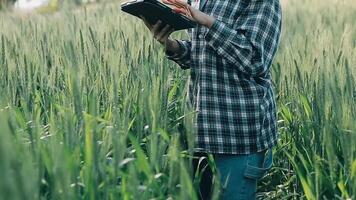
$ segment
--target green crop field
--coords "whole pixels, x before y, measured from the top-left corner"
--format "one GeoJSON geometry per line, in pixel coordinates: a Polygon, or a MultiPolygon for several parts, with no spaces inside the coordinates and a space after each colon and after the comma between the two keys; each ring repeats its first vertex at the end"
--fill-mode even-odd
{"type": "MultiPolygon", "coordinates": [[[[180,70],[178,66],[165,59],[162,47],[152,39],[148,31],[141,22],[119,11],[119,4],[112,3],[88,9],[63,10],[52,14],[17,15],[3,10],[0,14],[0,200],[35,199],[183,199],[196,199],[195,189],[199,183],[199,173],[192,182],[190,163],[194,136],[194,112],[187,102],[187,79],[189,71],[180,70]]],[[[271,69],[278,106],[279,145],[274,149],[274,167],[259,183],[258,198],[263,199],[356,199],[356,0],[283,0],[283,34],[279,50],[271,69]]],[[[175,37],[187,37],[182,33],[175,33],[175,37]]],[[[215,187],[216,197],[220,188],[215,187]]]]}

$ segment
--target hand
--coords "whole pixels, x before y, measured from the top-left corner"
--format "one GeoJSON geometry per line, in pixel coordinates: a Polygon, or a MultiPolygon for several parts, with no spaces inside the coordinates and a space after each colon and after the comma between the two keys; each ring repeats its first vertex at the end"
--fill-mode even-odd
{"type": "Polygon", "coordinates": [[[140,17],[148,28],[152,34],[155,39],[163,45],[165,46],[165,50],[168,51],[172,52],[174,53],[179,52],[179,44],[174,40],[170,38],[170,36],[174,31],[175,30],[168,25],[167,25],[161,29],[162,23],[160,20],[156,22],[157,23],[153,25],[148,22],[145,18],[145,17],[141,15],[140,17]]]}
{"type": "Polygon", "coordinates": [[[163,21],[159,20],[155,23],[157,24],[151,24],[146,20],[144,16],[141,15],[140,17],[148,28],[152,34],[155,39],[162,44],[165,44],[166,42],[169,38],[172,32],[174,32],[174,30],[172,27],[171,29],[169,25],[164,26],[161,30],[162,22],[163,21]]]}
{"type": "Polygon", "coordinates": [[[174,6],[173,10],[178,13],[180,13],[186,16],[192,20],[195,21],[200,24],[209,28],[212,26],[215,21],[215,18],[204,13],[199,10],[194,8],[187,3],[181,0],[162,0],[163,3],[174,6]]]}

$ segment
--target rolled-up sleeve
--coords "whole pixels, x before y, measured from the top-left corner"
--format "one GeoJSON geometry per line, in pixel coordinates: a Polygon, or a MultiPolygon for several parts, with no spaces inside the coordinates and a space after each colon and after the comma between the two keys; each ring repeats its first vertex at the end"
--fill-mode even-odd
{"type": "Polygon", "coordinates": [[[178,53],[174,53],[174,54],[168,51],[166,51],[166,56],[168,59],[173,61],[177,63],[181,68],[185,70],[190,68],[191,58],[190,60],[191,45],[191,41],[183,40],[177,40],[178,43],[180,47],[180,52],[178,53]]]}
{"type": "Polygon", "coordinates": [[[220,20],[216,19],[213,25],[207,32],[205,36],[205,39],[210,46],[216,51],[218,55],[225,59],[232,66],[243,73],[253,77],[257,77],[262,76],[268,72],[274,56],[276,52],[279,41],[281,29],[281,12],[280,5],[278,0],[267,0],[263,1],[252,1],[242,16],[245,16],[237,20],[244,20],[234,24],[239,24],[232,27],[220,20]]]}

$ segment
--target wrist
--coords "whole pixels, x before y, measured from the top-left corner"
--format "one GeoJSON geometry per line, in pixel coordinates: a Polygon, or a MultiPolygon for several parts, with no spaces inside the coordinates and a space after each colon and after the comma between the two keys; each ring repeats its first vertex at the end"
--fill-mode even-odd
{"type": "Polygon", "coordinates": [[[206,17],[204,21],[203,26],[204,26],[210,29],[213,25],[215,21],[215,18],[211,16],[207,15],[206,16],[206,17]]]}

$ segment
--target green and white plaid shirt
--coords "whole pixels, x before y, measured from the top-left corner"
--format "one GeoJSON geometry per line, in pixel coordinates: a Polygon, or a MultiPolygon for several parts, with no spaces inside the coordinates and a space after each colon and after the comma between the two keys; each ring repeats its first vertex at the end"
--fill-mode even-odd
{"type": "Polygon", "coordinates": [[[279,0],[200,0],[200,10],[215,17],[216,21],[210,29],[202,26],[187,30],[191,40],[178,40],[182,51],[178,54],[170,56],[167,52],[167,57],[180,65],[182,69],[190,69],[190,76],[189,95],[197,111],[197,118],[196,125],[197,129],[196,146],[198,152],[203,152],[225,154],[248,154],[261,151],[274,146],[277,142],[276,107],[270,73],[270,67],[278,46],[281,30],[281,10],[279,0]]]}

